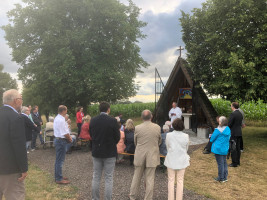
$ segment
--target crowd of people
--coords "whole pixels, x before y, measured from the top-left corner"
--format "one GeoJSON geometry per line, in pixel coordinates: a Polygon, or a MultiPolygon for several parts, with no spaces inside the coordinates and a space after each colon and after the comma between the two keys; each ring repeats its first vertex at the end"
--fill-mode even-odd
{"type": "MultiPolygon", "coordinates": [[[[134,127],[134,121],[129,119],[125,122],[121,116],[116,117],[110,116],[110,104],[102,101],[99,105],[99,115],[93,118],[89,115],[84,115],[82,107],[79,107],[76,114],[76,122],[78,129],[78,133],[71,132],[71,121],[67,113],[68,109],[65,105],[58,106],[58,113],[55,118],[51,116],[45,126],[45,134],[51,138],[50,142],[54,144],[56,153],[55,168],[55,182],[58,184],[69,184],[70,180],[62,175],[62,167],[64,163],[66,153],[70,150],[72,146],[76,146],[76,142],[80,138],[89,142],[89,146],[92,153],[93,165],[92,194],[92,199],[96,200],[100,199],[100,184],[103,173],[105,181],[104,199],[112,199],[113,179],[115,164],[124,162],[123,156],[127,153],[130,157],[130,164],[135,166],[130,190],[129,199],[133,200],[138,198],[139,193],[139,189],[142,176],[145,175],[145,199],[153,199],[154,180],[156,167],[160,164],[166,166],[168,174],[168,199],[183,199],[183,183],[185,170],[190,164],[190,158],[187,152],[189,145],[189,135],[183,132],[184,128],[184,123],[181,117],[181,113],[175,102],[172,105],[169,115],[171,121],[166,121],[162,128],[158,125],[152,122],[152,114],[149,110],[145,110],[141,113],[142,123],[134,127]],[[176,181],[176,196],[174,187],[176,181]]],[[[23,101],[20,93],[16,90],[9,90],[3,93],[3,102],[4,106],[0,108],[0,119],[2,140],[0,140],[0,200],[4,194],[6,199],[25,199],[24,179],[26,178],[28,169],[27,156],[27,152],[36,150],[36,140],[39,135],[41,144],[44,143],[41,127],[43,123],[39,111],[38,106],[22,106],[23,101]]],[[[219,126],[214,130],[209,142],[211,145],[211,152],[215,154],[218,167],[218,175],[214,180],[222,183],[228,181],[228,166],[226,160],[229,149],[231,150],[232,160],[230,167],[236,167],[240,165],[240,157],[241,151],[240,147],[242,135],[242,124],[243,116],[239,109],[238,102],[234,102],[230,105],[233,111],[228,121],[226,117],[222,116],[218,117],[218,122],[219,126]],[[230,141],[234,143],[234,149],[230,147],[230,141]]]]}

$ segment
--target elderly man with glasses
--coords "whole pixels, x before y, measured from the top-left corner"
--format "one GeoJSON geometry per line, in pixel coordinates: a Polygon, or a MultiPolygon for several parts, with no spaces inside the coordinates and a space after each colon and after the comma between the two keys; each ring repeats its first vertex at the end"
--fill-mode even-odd
{"type": "Polygon", "coordinates": [[[4,195],[5,199],[25,200],[25,194],[24,179],[26,178],[28,169],[27,156],[25,145],[26,142],[25,137],[25,128],[23,119],[19,113],[21,110],[23,100],[21,94],[16,90],[12,89],[7,91],[3,93],[3,105],[0,109],[0,125],[1,129],[0,152],[0,200],[4,195]]]}

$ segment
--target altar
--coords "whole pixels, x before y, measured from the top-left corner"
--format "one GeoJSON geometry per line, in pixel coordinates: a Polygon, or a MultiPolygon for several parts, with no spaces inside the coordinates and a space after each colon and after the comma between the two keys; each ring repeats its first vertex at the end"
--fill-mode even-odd
{"type": "Polygon", "coordinates": [[[191,118],[193,114],[191,113],[182,113],[182,115],[184,119],[184,123],[185,129],[191,129],[191,118]]]}
{"type": "Polygon", "coordinates": [[[194,74],[186,61],[180,57],[179,57],[172,71],[166,84],[163,83],[161,79],[157,70],[155,72],[155,109],[153,115],[153,121],[161,126],[165,125],[165,122],[170,120],[169,116],[169,112],[172,107],[172,103],[176,102],[178,107],[181,109],[184,120],[185,130],[191,130],[196,133],[198,132],[198,128],[207,127],[216,128],[218,125],[216,118],[218,115],[201,86],[198,82],[193,80],[194,74]]]}

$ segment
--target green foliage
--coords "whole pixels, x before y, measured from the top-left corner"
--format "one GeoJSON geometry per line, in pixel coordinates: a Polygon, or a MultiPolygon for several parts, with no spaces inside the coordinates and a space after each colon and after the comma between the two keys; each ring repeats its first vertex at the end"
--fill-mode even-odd
{"type": "Polygon", "coordinates": [[[19,76],[25,89],[24,96],[31,95],[27,98],[37,98],[40,107],[53,111],[57,109],[58,105],[64,104],[71,108],[79,104],[85,107],[92,102],[106,101],[113,102],[135,95],[138,88],[134,81],[137,72],[141,72],[141,67],[147,67],[148,65],[139,54],[141,50],[137,44],[139,40],[145,38],[140,29],[146,25],[144,22],[138,20],[139,10],[130,0],[128,6],[122,4],[117,0],[42,0],[24,0],[25,6],[17,4],[15,9],[11,10],[8,14],[11,23],[2,27],[5,31],[8,44],[12,49],[13,60],[23,67],[19,71],[19,76]]]}
{"type": "MultiPolygon", "coordinates": [[[[123,115],[123,119],[133,118],[137,117],[141,117],[141,114],[143,110],[147,109],[153,112],[155,107],[155,103],[134,103],[130,104],[119,104],[111,105],[111,111],[110,115],[115,117],[121,114],[123,115]]],[[[98,104],[93,104],[95,105],[90,105],[87,110],[89,115],[94,116],[98,115],[99,113],[99,109],[98,104]]]]}
{"type": "MultiPolygon", "coordinates": [[[[245,120],[258,121],[266,121],[267,119],[267,103],[265,103],[261,100],[257,100],[259,101],[251,101],[245,102],[240,105],[240,107],[244,112],[245,116],[245,120]]],[[[215,109],[219,115],[222,115],[228,117],[232,111],[231,110],[230,105],[231,107],[231,102],[227,100],[219,99],[210,99],[210,101],[215,109]]]]}
{"type": "Polygon", "coordinates": [[[247,119],[254,120],[259,120],[264,121],[262,120],[267,120],[267,103],[263,103],[262,99],[257,101],[251,101],[243,103],[240,107],[244,112],[246,116],[247,119]]]}
{"type": "Polygon", "coordinates": [[[231,113],[232,112],[231,107],[231,103],[230,101],[219,98],[217,99],[210,99],[210,101],[212,104],[215,110],[217,111],[218,115],[223,116],[224,116],[228,117],[231,113]]]}
{"type": "Polygon", "coordinates": [[[2,105],[2,101],[3,93],[8,90],[11,89],[17,89],[17,85],[16,80],[11,77],[9,73],[3,72],[4,67],[1,63],[0,65],[0,105],[2,105]]]}
{"type": "Polygon", "coordinates": [[[193,9],[192,15],[182,12],[181,22],[183,34],[183,40],[186,45],[188,60],[191,68],[195,75],[194,79],[200,82],[209,93],[213,95],[220,95],[225,98],[232,101],[239,98],[243,101],[257,100],[259,98],[266,102],[267,100],[267,63],[266,59],[267,33],[267,24],[266,26],[267,17],[266,13],[267,7],[266,0],[207,0],[207,2],[202,4],[202,9],[193,9]]]}

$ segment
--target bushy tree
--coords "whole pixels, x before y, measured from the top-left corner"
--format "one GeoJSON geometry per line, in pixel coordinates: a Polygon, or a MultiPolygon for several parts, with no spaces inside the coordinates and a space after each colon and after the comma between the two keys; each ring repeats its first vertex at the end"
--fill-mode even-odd
{"type": "Polygon", "coordinates": [[[148,65],[139,54],[140,50],[137,40],[145,38],[140,29],[146,24],[138,20],[139,10],[130,0],[128,6],[123,4],[116,0],[23,0],[25,7],[17,4],[15,9],[11,10],[8,14],[11,23],[3,27],[6,33],[6,39],[9,45],[13,49],[12,56],[15,61],[23,67],[19,71],[19,77],[22,81],[24,86],[27,90],[26,94],[30,94],[40,100],[41,107],[46,105],[47,109],[55,109],[58,105],[63,104],[73,107],[78,104],[85,106],[92,102],[96,102],[106,100],[111,102],[129,97],[135,95],[138,88],[134,81],[137,72],[141,72],[141,67],[147,67],[148,65]]]}
{"type": "Polygon", "coordinates": [[[195,76],[195,80],[203,84],[204,88],[211,94],[220,95],[229,100],[256,100],[259,98],[267,102],[267,64],[266,60],[267,50],[267,14],[266,16],[267,5],[265,0],[210,0],[202,4],[202,8],[193,10],[191,15],[182,12],[181,22],[183,34],[183,40],[186,45],[188,61],[195,76]]]}
{"type": "Polygon", "coordinates": [[[16,80],[11,77],[9,73],[3,72],[4,66],[5,65],[0,64],[0,104],[1,106],[3,102],[2,101],[3,93],[8,90],[11,89],[17,89],[17,85],[16,80]]]}

